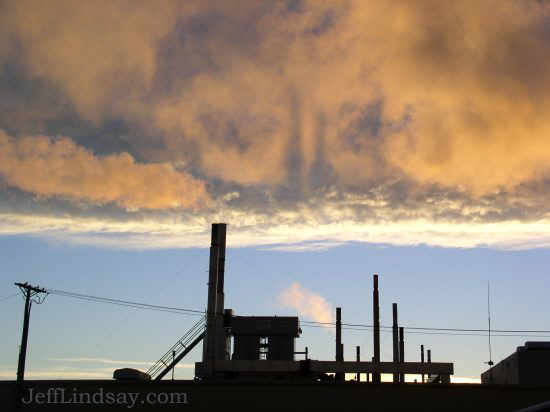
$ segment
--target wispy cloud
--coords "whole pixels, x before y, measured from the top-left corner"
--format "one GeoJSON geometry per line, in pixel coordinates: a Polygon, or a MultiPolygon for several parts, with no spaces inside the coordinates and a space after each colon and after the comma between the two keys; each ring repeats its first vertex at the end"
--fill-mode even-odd
{"type": "MultiPolygon", "coordinates": [[[[71,363],[101,364],[117,365],[138,366],[143,366],[147,367],[152,366],[154,362],[146,361],[117,360],[114,359],[104,358],[73,357],[75,358],[51,358],[45,359],[52,362],[71,363]]],[[[194,368],[194,364],[190,363],[178,363],[175,368],[186,368],[184,369],[194,368]]]]}

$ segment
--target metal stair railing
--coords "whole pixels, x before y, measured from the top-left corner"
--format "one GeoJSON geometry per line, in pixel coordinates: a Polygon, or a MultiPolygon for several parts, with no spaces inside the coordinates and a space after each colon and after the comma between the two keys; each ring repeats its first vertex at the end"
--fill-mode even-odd
{"type": "Polygon", "coordinates": [[[150,367],[146,373],[150,375],[152,379],[156,379],[157,380],[161,378],[179,362],[186,354],[181,352],[189,352],[204,336],[206,325],[206,318],[202,317],[199,321],[190,328],[158,361],[150,367]]]}

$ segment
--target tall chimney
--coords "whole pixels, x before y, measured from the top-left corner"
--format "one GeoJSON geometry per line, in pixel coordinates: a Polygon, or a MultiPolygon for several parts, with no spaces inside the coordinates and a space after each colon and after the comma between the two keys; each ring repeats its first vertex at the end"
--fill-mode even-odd
{"type": "Polygon", "coordinates": [[[217,266],[216,308],[215,320],[216,328],[216,336],[215,341],[216,353],[215,355],[217,360],[229,359],[230,354],[227,352],[229,336],[226,336],[224,325],[224,275],[225,265],[226,243],[226,223],[219,223],[214,226],[216,226],[216,243],[218,247],[217,266]]]}
{"type": "Polygon", "coordinates": [[[224,307],[224,277],[225,265],[226,243],[226,223],[218,223],[220,224],[215,224],[217,228],[217,237],[216,241],[218,245],[217,273],[217,289],[216,310],[216,314],[220,315],[219,314],[223,315],[224,307]]]}
{"type": "MultiPolygon", "coordinates": [[[[374,274],[373,279],[373,340],[373,344],[374,348],[373,353],[374,354],[373,359],[375,366],[378,366],[380,362],[380,330],[379,307],[378,277],[378,274],[374,274]]],[[[373,383],[380,383],[380,372],[373,372],[373,383]]]]}
{"type": "MultiPolygon", "coordinates": [[[[398,320],[397,303],[392,303],[393,323],[392,327],[393,349],[393,358],[394,368],[399,362],[399,354],[398,331],[398,320]]],[[[396,383],[399,381],[399,375],[396,371],[393,374],[393,382],[396,383]]]]}
{"type": "Polygon", "coordinates": [[[219,253],[218,234],[219,224],[212,224],[211,235],[211,241],[209,267],[208,296],[206,320],[206,335],[203,346],[203,362],[205,362],[212,366],[212,362],[216,357],[216,331],[217,295],[218,273],[219,253]]]}
{"type": "MultiPolygon", "coordinates": [[[[404,354],[404,329],[403,327],[399,327],[399,361],[402,365],[405,361],[404,354]]],[[[405,382],[405,373],[401,372],[399,377],[400,382],[403,383],[405,382]]]]}

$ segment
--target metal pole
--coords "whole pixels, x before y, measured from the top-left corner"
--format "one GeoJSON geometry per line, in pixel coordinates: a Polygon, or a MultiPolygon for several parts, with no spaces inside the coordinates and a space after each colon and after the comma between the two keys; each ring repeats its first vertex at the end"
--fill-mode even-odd
{"type": "MultiPolygon", "coordinates": [[[[360,346],[356,346],[356,358],[357,362],[360,362],[360,346]]],[[[356,377],[357,382],[360,382],[360,373],[358,373],[357,372],[356,377]]]]}
{"type": "MultiPolygon", "coordinates": [[[[421,345],[421,363],[424,363],[424,345],[421,345]]],[[[422,383],[425,383],[425,375],[426,374],[422,373],[422,383]]]]}
{"type": "MultiPolygon", "coordinates": [[[[399,331],[399,359],[401,364],[405,363],[404,354],[404,328],[400,326],[399,331]]],[[[403,383],[405,382],[405,375],[402,371],[400,374],[400,382],[403,383]]]]}
{"type": "MultiPolygon", "coordinates": [[[[373,363],[377,366],[380,362],[380,330],[379,307],[378,277],[378,274],[374,274],[373,279],[373,342],[373,363]]],[[[380,383],[381,379],[379,372],[373,372],[372,379],[373,383],[380,383]]]]}
{"type": "MultiPolygon", "coordinates": [[[[392,303],[393,321],[392,331],[393,343],[393,362],[396,366],[399,360],[398,325],[398,320],[397,303],[392,303]]],[[[399,381],[399,373],[395,372],[393,374],[393,382],[396,383],[399,381]]]]}
{"type": "MultiPolygon", "coordinates": [[[[341,308],[337,306],[336,311],[336,354],[335,359],[339,362],[343,361],[343,346],[341,340],[341,308]]],[[[340,381],[344,381],[344,373],[335,373],[335,380],[340,381]]]]}
{"type": "MultiPolygon", "coordinates": [[[[430,364],[431,362],[431,351],[429,348],[427,351],[427,363],[430,364]]],[[[429,373],[427,378],[428,380],[429,381],[431,376],[429,373]]]]}

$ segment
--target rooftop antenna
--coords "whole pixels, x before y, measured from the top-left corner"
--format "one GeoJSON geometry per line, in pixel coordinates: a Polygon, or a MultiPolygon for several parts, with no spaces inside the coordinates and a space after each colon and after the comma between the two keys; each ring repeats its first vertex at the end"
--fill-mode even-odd
{"type": "Polygon", "coordinates": [[[484,362],[490,366],[494,365],[494,363],[492,360],[491,336],[491,322],[490,301],[490,282],[488,279],[487,290],[487,299],[488,321],[488,340],[489,358],[489,362],[484,362]]]}

